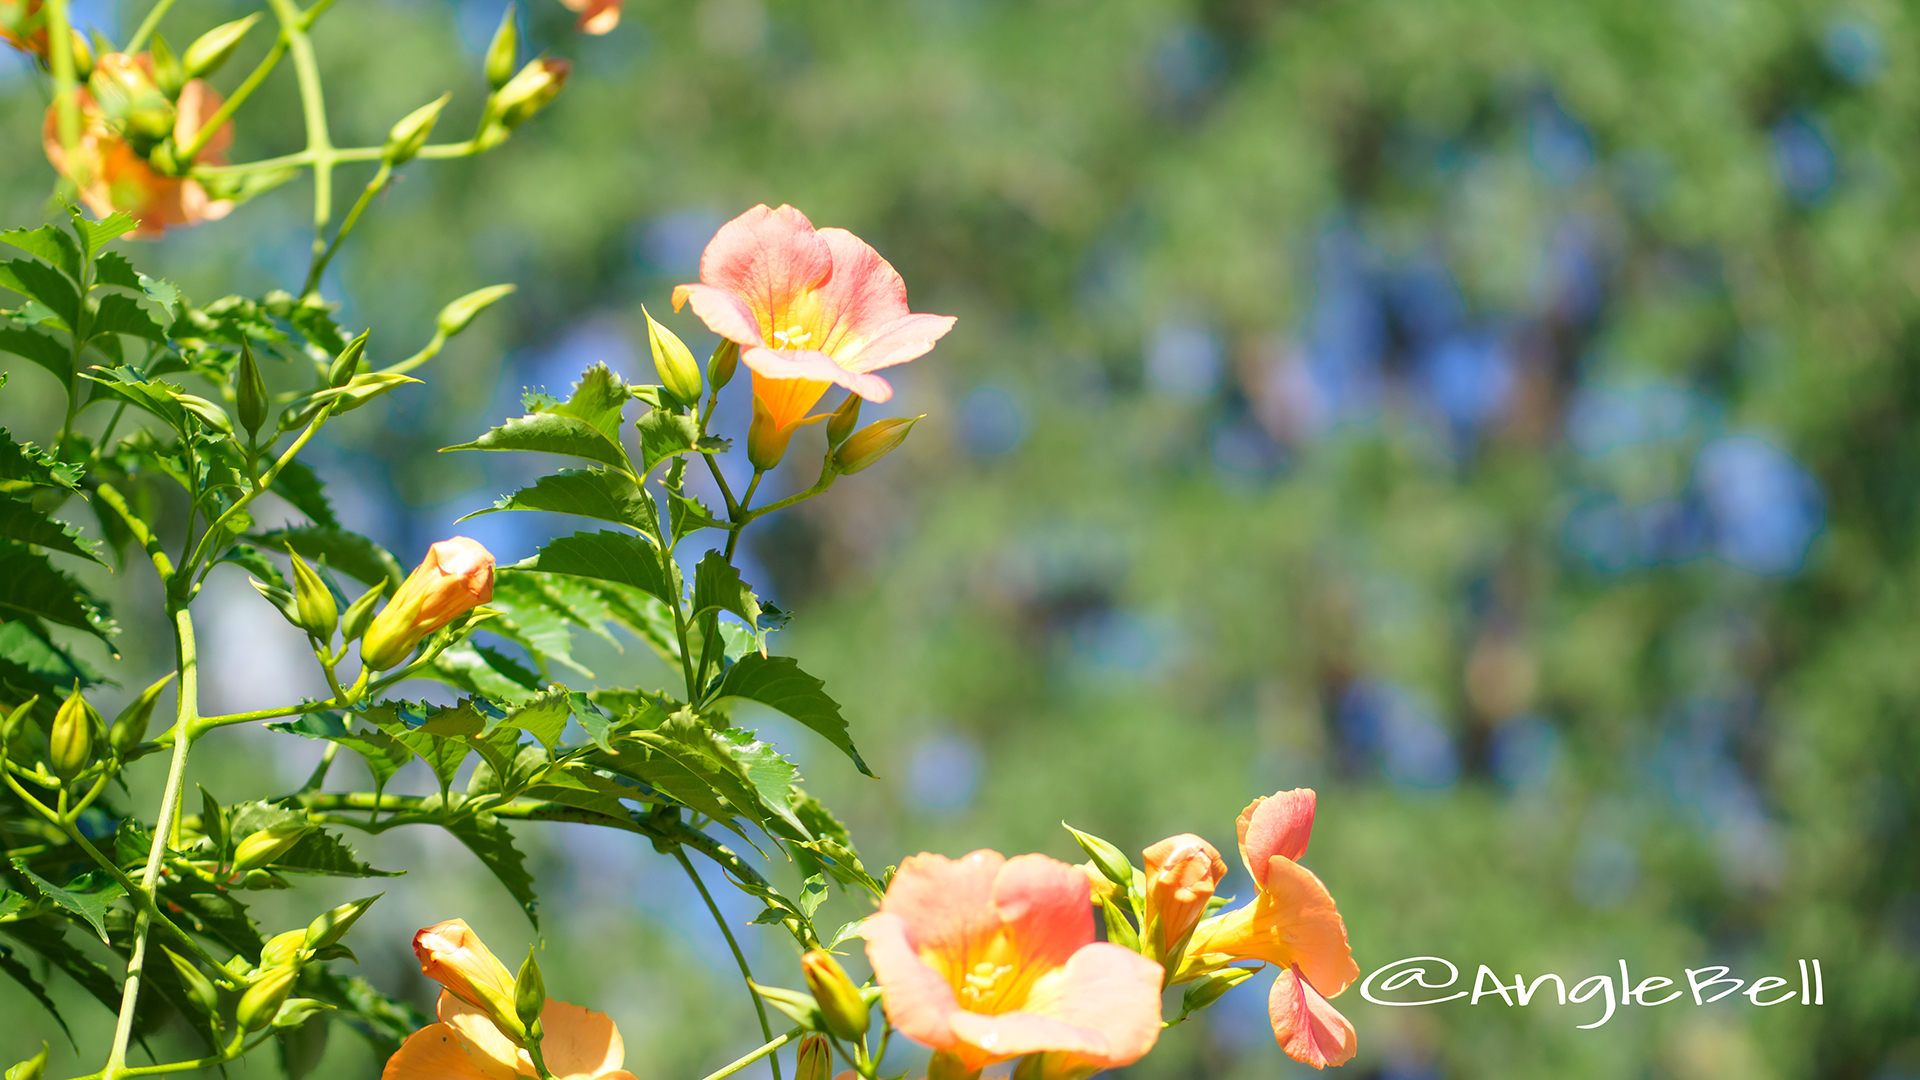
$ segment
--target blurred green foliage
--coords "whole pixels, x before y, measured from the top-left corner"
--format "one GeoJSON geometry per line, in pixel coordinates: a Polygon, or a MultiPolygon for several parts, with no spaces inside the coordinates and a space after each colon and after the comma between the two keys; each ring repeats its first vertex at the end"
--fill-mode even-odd
{"type": "MultiPolygon", "coordinates": [[[[491,280],[520,284],[507,312],[450,347],[429,385],[328,429],[346,517],[408,558],[517,479],[434,449],[472,437],[523,384],[562,386],[594,358],[645,376],[643,299],[658,313],[715,225],[755,202],[788,203],[867,238],[903,272],[916,309],[960,316],[958,331],[902,373],[896,413],[930,415],[897,458],[771,527],[754,548],[781,603],[805,616],[779,645],[827,679],[882,781],[803,755],[812,789],[847,814],[871,862],[985,846],[1075,857],[1061,818],[1132,848],[1190,829],[1231,851],[1233,815],[1254,795],[1306,783],[1322,793],[1310,864],[1339,898],[1362,969],[1425,953],[1503,973],[1662,974],[1722,962],[1747,979],[1823,960],[1826,1005],[1629,1008],[1598,1030],[1576,1006],[1385,1008],[1339,999],[1362,1035],[1355,1071],[1378,1076],[1900,1077],[1920,1074],[1920,621],[1916,210],[1920,69],[1911,10],[1895,3],[1126,0],[638,3],[605,39],[573,39],[560,5],[534,0],[526,39],[578,49],[574,78],[557,104],[497,155],[402,174],[328,277],[327,294],[394,348],[425,335],[417,314],[491,280]]],[[[743,1047],[718,1042],[748,1013],[704,933],[646,855],[611,856],[554,832],[540,868],[550,909],[580,903],[578,918],[552,921],[549,987],[615,1013],[641,1077],[696,1075],[743,1047]]],[[[471,123],[483,93],[478,59],[498,4],[345,4],[319,25],[329,86],[351,86],[335,141],[376,144],[394,119],[463,78],[446,129],[471,123]]],[[[305,188],[295,184],[158,245],[147,258],[195,296],[293,286],[305,261],[305,188]]],[[[1255,978],[1205,1018],[1172,1031],[1141,1074],[1270,1075],[1280,1067],[1255,978]]],[[[449,884],[465,864],[434,853],[386,913],[396,935],[459,911],[510,927],[511,901],[449,884]]],[[[52,173],[36,155],[0,159],[0,203],[7,221],[39,219],[52,173]]],[[[24,78],[0,82],[0,145],[33,146],[44,103],[24,78]]],[[[235,160],[297,149],[297,126],[242,124],[235,160]]],[[[52,392],[17,371],[0,407],[15,430],[52,392]]],[[[293,117],[291,77],[275,77],[257,113],[293,117]]],[[[488,535],[504,561],[531,553],[537,536],[488,535]]],[[[178,17],[212,25],[242,10],[186,4],[178,17]]],[[[632,681],[632,660],[591,658],[607,681],[632,681]]]]}

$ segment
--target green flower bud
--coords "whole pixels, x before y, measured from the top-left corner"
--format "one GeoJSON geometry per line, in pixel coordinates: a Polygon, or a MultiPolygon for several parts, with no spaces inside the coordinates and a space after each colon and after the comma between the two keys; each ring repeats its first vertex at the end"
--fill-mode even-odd
{"type": "Polygon", "coordinates": [[[838,447],[848,439],[858,421],[862,400],[857,394],[848,393],[845,399],[828,420],[827,431],[829,447],[838,447]]]}
{"type": "Polygon", "coordinates": [[[212,74],[226,63],[250,29],[262,16],[257,12],[244,18],[223,24],[207,32],[193,42],[183,55],[182,64],[187,79],[201,78],[212,74]]]}
{"type": "Polygon", "coordinates": [[[512,78],[518,55],[517,5],[508,4],[485,57],[484,72],[490,87],[497,92],[512,78]]]}
{"type": "Polygon", "coordinates": [[[287,853],[315,828],[309,825],[283,824],[255,832],[241,841],[236,850],[232,867],[233,874],[243,874],[251,870],[267,866],[287,853]]]}
{"type": "Polygon", "coordinates": [[[413,159],[426,144],[442,110],[451,98],[451,93],[446,93],[439,98],[411,112],[391,129],[383,150],[383,157],[391,166],[399,166],[413,159]]]}
{"type": "Polygon", "coordinates": [[[570,74],[570,63],[564,60],[542,57],[527,64],[495,93],[492,110],[499,124],[508,130],[517,128],[549,103],[562,89],[570,74]]]}
{"type": "Polygon", "coordinates": [[[652,318],[643,305],[643,314],[646,318],[653,361],[663,387],[683,404],[696,404],[702,389],[700,371],[689,349],[678,336],[652,318]]]}
{"type": "Polygon", "coordinates": [[[740,348],[737,342],[723,338],[710,356],[707,367],[708,382],[715,391],[724,388],[734,376],[740,355],[740,348]]]}
{"type": "Polygon", "coordinates": [[[48,1044],[43,1041],[42,1050],[33,1057],[22,1061],[8,1068],[5,1074],[5,1080],[42,1080],[50,1055],[48,1044]]]}
{"type": "Polygon", "coordinates": [[[285,588],[267,584],[249,577],[249,582],[259,593],[279,610],[288,621],[296,626],[301,625],[294,594],[285,588]]]}
{"type": "Polygon", "coordinates": [[[383,893],[336,907],[314,919],[305,932],[303,942],[305,948],[315,950],[324,949],[337,943],[358,919],[383,893]]]}
{"type": "Polygon", "coordinates": [[[330,641],[338,621],[337,603],[332,592],[316,572],[296,553],[289,550],[295,582],[295,624],[324,645],[330,641]]]}
{"type": "Polygon", "coordinates": [[[305,946],[308,930],[291,930],[276,935],[264,944],[261,950],[259,968],[264,969],[292,965],[298,954],[305,946]]]}
{"type": "Polygon", "coordinates": [[[24,721],[37,703],[39,697],[35,695],[13,709],[0,726],[0,755],[7,760],[22,761],[27,749],[24,745],[29,737],[30,726],[24,721]]]}
{"type": "Polygon", "coordinates": [[[291,966],[282,966],[270,969],[244,993],[236,1010],[236,1019],[244,1031],[251,1033],[267,1026],[285,1002],[299,973],[298,968],[291,966]]]}
{"type": "Polygon", "coordinates": [[[344,642],[351,642],[361,637],[374,617],[377,604],[383,593],[383,587],[375,584],[351,604],[342,618],[341,629],[344,642]]]}
{"type": "Polygon", "coordinates": [[[50,764],[55,774],[63,780],[71,780],[86,768],[93,758],[94,726],[98,721],[97,712],[82,698],[76,681],[73,691],[57,712],[51,731],[49,743],[50,764]]]}
{"type": "Polygon", "coordinates": [[[515,291],[516,285],[502,284],[481,289],[455,300],[442,309],[437,319],[437,332],[447,338],[460,334],[480,312],[498,300],[515,291]]]}
{"type": "Polygon", "coordinates": [[[1183,997],[1182,1010],[1186,1013],[1198,1011],[1212,1004],[1236,985],[1255,974],[1257,969],[1228,967],[1200,979],[1187,989],[1183,997]]]}
{"type": "Polygon", "coordinates": [[[516,1015],[533,1040],[538,1040],[541,1036],[539,1021],[546,1002],[546,993],[542,976],[536,960],[534,949],[530,945],[528,955],[517,975],[514,987],[514,1000],[516,1015]]]}
{"type": "Polygon", "coordinates": [[[169,959],[180,982],[185,996],[190,1004],[203,1015],[212,1015],[218,1004],[217,994],[211,981],[190,961],[180,956],[169,948],[162,946],[163,951],[169,959]]]}
{"type": "Polygon", "coordinates": [[[829,1080],[831,1075],[832,1059],[831,1047],[823,1036],[809,1035],[800,1042],[795,1069],[795,1080],[829,1080]]]}
{"type": "Polygon", "coordinates": [[[200,822],[201,831],[211,844],[214,851],[219,852],[225,848],[228,840],[228,824],[226,812],[212,793],[206,789],[204,785],[198,785],[201,794],[203,806],[200,822]]]}
{"type": "Polygon", "coordinates": [[[239,361],[235,373],[236,409],[242,426],[252,435],[264,425],[269,408],[270,402],[261,372],[250,346],[243,342],[239,361]]]}
{"type": "Polygon", "coordinates": [[[833,452],[832,467],[841,475],[850,475],[864,470],[888,455],[904,441],[913,426],[923,417],[881,420],[869,425],[852,435],[833,452]]]}
{"type": "Polygon", "coordinates": [[[329,369],[328,378],[329,388],[336,388],[346,385],[358,372],[359,366],[365,350],[370,330],[363,332],[352,339],[336,358],[329,369]]]}
{"type": "Polygon", "coordinates": [[[1134,869],[1126,856],[1115,846],[1100,838],[1073,828],[1063,822],[1063,826],[1067,828],[1103,875],[1121,889],[1130,890],[1134,883],[1134,869]]]}
{"type": "Polygon", "coordinates": [[[163,94],[170,99],[177,98],[186,81],[186,76],[180,61],[173,52],[163,35],[156,31],[151,37],[150,52],[155,83],[163,94]]]}
{"type": "Polygon", "coordinates": [[[803,972],[829,1030],[836,1037],[850,1041],[860,1038],[867,1032],[869,1024],[869,1011],[861,994],[832,955],[822,950],[812,950],[802,956],[803,972]]]}
{"type": "Polygon", "coordinates": [[[176,673],[170,672],[149,686],[120,712],[109,728],[109,742],[114,752],[123,756],[127,755],[145,739],[159,695],[175,677],[176,673]]]}

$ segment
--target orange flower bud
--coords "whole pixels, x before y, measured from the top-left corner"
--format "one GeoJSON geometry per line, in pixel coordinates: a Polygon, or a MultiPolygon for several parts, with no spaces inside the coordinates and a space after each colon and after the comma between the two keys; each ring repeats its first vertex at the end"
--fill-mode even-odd
{"type": "Polygon", "coordinates": [[[1177,950],[1201,917],[1227,867],[1217,850],[1205,840],[1193,834],[1182,834],[1160,841],[1143,852],[1145,870],[1146,936],[1159,957],[1165,960],[1177,950]]]}
{"type": "Polygon", "coordinates": [[[422,966],[422,973],[440,983],[448,993],[485,1013],[502,1033],[517,1042],[521,1041],[522,1030],[516,1006],[516,978],[488,949],[463,920],[454,919],[418,931],[412,944],[422,966]]]}
{"type": "Polygon", "coordinates": [[[494,558],[481,544],[469,538],[457,536],[431,545],[427,557],[408,577],[391,600],[367,628],[361,644],[363,663],[373,670],[388,670],[405,661],[424,637],[451,622],[455,618],[492,598],[494,558]]]}

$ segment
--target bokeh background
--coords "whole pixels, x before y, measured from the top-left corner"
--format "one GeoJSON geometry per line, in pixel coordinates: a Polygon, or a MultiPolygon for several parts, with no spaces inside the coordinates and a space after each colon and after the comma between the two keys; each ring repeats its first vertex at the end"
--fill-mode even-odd
{"type": "MultiPolygon", "coordinates": [[[[565,94],[501,150],[476,160],[409,167],[369,214],[324,285],[383,356],[411,353],[445,300],[488,283],[520,286],[407,390],[328,429],[316,459],[344,520],[412,561],[457,518],[531,477],[523,463],[434,453],[515,412],[522,387],[562,389],[592,361],[649,382],[642,302],[701,349],[713,340],[666,301],[719,223],[755,202],[788,203],[867,238],[905,274],[915,309],[959,316],[956,332],[899,374],[889,414],[928,414],[901,454],[752,535],[753,580],[799,618],[775,643],[829,681],[880,781],[765,718],[878,867],[920,850],[1076,853],[1061,819],[1133,848],[1188,830],[1232,851],[1234,814],[1255,794],[1312,784],[1322,801],[1309,863],[1339,898],[1362,969],[1427,953],[1511,975],[1663,974],[1716,962],[1749,979],[1822,960],[1826,1005],[1627,1008],[1593,1031],[1594,1006],[1384,1008],[1341,997],[1362,1038],[1356,1077],[1920,1077],[1920,356],[1920,44],[1911,7],[1882,0],[899,0],[645,0],[606,38],[579,38],[557,2],[526,0],[526,42],[577,62],[565,94]]],[[[722,942],[672,861],[627,838],[555,826],[519,832],[539,875],[548,986],[615,1015],[643,1079],[696,1078],[760,1040],[722,942]]],[[[338,143],[375,143],[405,110],[454,88],[443,131],[464,131],[485,95],[479,64],[501,0],[354,0],[317,26],[338,143]]],[[[506,956],[535,933],[456,842],[424,832],[367,842],[375,864],[408,870],[352,939],[377,983],[428,1001],[404,944],[413,927],[463,914],[506,956]]],[[[135,253],[198,298],[299,286],[311,189],[301,181],[135,253]]],[[[234,572],[200,602],[220,664],[209,708],[257,707],[315,687],[298,639],[234,572]]],[[[1261,977],[1166,1037],[1139,1077],[1302,1076],[1271,1042],[1261,977]]],[[[44,93],[11,53],[0,65],[0,219],[42,220],[53,175],[36,149],[44,93]]],[[[297,787],[317,748],[260,732],[211,742],[194,778],[239,798],[297,787]]],[[[240,118],[240,160],[302,146],[290,72],[280,72],[240,118]]],[[[578,522],[499,514],[460,526],[510,562],[578,522]]],[[[642,650],[582,645],[583,685],[665,684],[642,650]]],[[[52,386],[17,364],[0,420],[44,441],[52,386]]],[[[162,670],[163,628],[141,623],[142,582],[114,581],[130,657],[162,670]]],[[[0,991],[0,1058],[23,1057],[41,1025],[11,986],[0,991]]],[[[747,949],[769,979],[796,979],[790,944],[749,929],[747,949]]],[[[193,0],[166,23],[176,43],[246,8],[193,0]]],[[[373,1076],[379,1063],[343,1031],[318,1075],[373,1076]]],[[[79,21],[122,35],[145,9],[89,0],[79,21]]],[[[811,428],[776,483],[809,483],[820,447],[811,428]]],[[[217,84],[230,87],[267,43],[259,33],[217,84]]],[[[740,434],[747,407],[734,387],[720,425],[740,434]]],[[[83,1033],[109,1019],[76,1002],[83,1033]]]]}

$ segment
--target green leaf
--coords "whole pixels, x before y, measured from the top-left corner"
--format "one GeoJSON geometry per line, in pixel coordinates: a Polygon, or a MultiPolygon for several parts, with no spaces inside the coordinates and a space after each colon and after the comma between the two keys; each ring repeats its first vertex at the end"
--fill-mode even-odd
{"type": "Polygon", "coordinates": [[[520,905],[535,928],[539,926],[534,880],[526,870],[524,856],[514,845],[512,835],[505,825],[491,815],[482,813],[447,824],[445,828],[475,853],[520,905]]]}
{"type": "Polygon", "coordinates": [[[264,548],[279,551],[292,550],[311,562],[325,562],[330,569],[346,574],[367,585],[382,585],[389,594],[404,580],[405,572],[396,558],[384,548],[362,535],[336,526],[311,525],[269,531],[248,536],[249,541],[264,548]]]}
{"type": "Polygon", "coordinates": [[[540,779],[549,769],[552,759],[545,749],[535,744],[518,744],[516,732],[504,732],[490,740],[474,740],[484,759],[474,772],[467,789],[468,797],[497,796],[503,801],[517,797],[540,779]]]}
{"type": "Polygon", "coordinates": [[[75,490],[82,471],[79,466],[62,463],[30,443],[16,443],[9,432],[0,428],[0,492],[13,492],[36,486],[53,487],[75,490]]]}
{"type": "Polygon", "coordinates": [[[98,543],[81,536],[74,527],[38,512],[29,503],[10,499],[0,499],[0,537],[14,540],[77,556],[105,565],[97,553],[98,543]]]}
{"type": "Polygon", "coordinates": [[[258,548],[245,544],[235,544],[217,558],[214,563],[231,563],[245,569],[264,584],[291,592],[291,587],[286,580],[278,565],[272,561],[258,548]]]}
{"type": "Polygon", "coordinates": [[[448,788],[465,758],[474,748],[457,735],[477,733],[486,721],[465,702],[451,709],[444,709],[424,703],[382,702],[365,708],[362,714],[367,721],[427,762],[443,791],[448,788]],[[424,730],[429,721],[440,721],[436,730],[424,730]]]}
{"type": "Polygon", "coordinates": [[[77,282],[80,276],[82,254],[70,234],[54,225],[48,224],[33,229],[17,228],[0,232],[0,241],[15,247],[56,266],[77,282]]]}
{"type": "Polygon", "coordinates": [[[532,510],[577,515],[623,525],[646,533],[657,527],[657,514],[651,497],[623,473],[605,469],[564,470],[497,500],[494,506],[468,515],[462,520],[504,510],[532,510]]]}
{"type": "Polygon", "coordinates": [[[442,452],[471,449],[497,451],[536,451],[577,457],[619,468],[630,467],[625,454],[618,444],[587,422],[576,417],[549,413],[533,413],[509,421],[490,430],[472,442],[444,448],[442,452]]]}
{"type": "Polygon", "coordinates": [[[345,385],[321,391],[296,399],[289,406],[285,416],[289,418],[297,416],[310,407],[330,401],[334,402],[333,415],[338,416],[352,411],[401,386],[422,381],[401,374],[383,373],[366,373],[353,376],[345,385]]]}
{"type": "Polygon", "coordinates": [[[731,441],[714,436],[701,436],[697,422],[691,417],[665,408],[655,408],[636,422],[643,450],[643,475],[649,474],[661,462],[675,455],[691,451],[711,453],[724,451],[730,447],[731,441]]]}
{"type": "Polygon", "coordinates": [[[73,358],[70,348],[45,332],[8,323],[0,325],[0,350],[18,355],[42,367],[65,384],[71,381],[73,374],[73,358]]]}
{"type": "Polygon", "coordinates": [[[619,442],[624,406],[631,395],[620,377],[603,363],[598,363],[585,370],[567,402],[543,411],[575,418],[588,424],[617,446],[619,442]]]}
{"type": "Polygon", "coordinates": [[[413,752],[398,740],[380,730],[351,732],[338,714],[327,712],[309,713],[297,720],[266,724],[269,729],[289,734],[336,743],[359,754],[366,761],[378,788],[383,788],[399,770],[413,759],[413,752]]]}
{"type": "Polygon", "coordinates": [[[98,284],[115,286],[143,292],[145,291],[139,274],[123,254],[110,251],[101,254],[95,261],[95,280],[98,284]]]}
{"type": "Polygon", "coordinates": [[[137,226],[136,220],[124,212],[117,212],[97,222],[86,219],[77,209],[69,206],[68,210],[76,232],[80,235],[86,256],[90,258],[99,253],[107,242],[133,231],[137,226]]]}
{"type": "Polygon", "coordinates": [[[768,826],[766,809],[744,766],[733,754],[730,747],[709,728],[682,711],[654,730],[637,732],[632,737],[668,757],[697,778],[732,807],[734,814],[746,818],[765,830],[768,826]]]}
{"type": "Polygon", "coordinates": [[[159,380],[149,380],[130,368],[118,366],[111,368],[82,372],[82,376],[95,384],[97,394],[117,399],[157,417],[180,434],[188,434],[187,413],[179,399],[182,392],[179,388],[159,380]]]}
{"type": "Polygon", "coordinates": [[[42,625],[31,619],[12,619],[0,624],[0,682],[13,683],[15,689],[26,694],[50,693],[56,688],[69,688],[75,680],[87,687],[103,681],[101,674],[77,658],[66,648],[53,642],[42,625]]]}
{"type": "Polygon", "coordinates": [[[551,542],[532,558],[519,563],[514,569],[605,580],[635,588],[670,604],[677,593],[664,576],[659,553],[649,540],[637,535],[604,531],[591,533],[581,532],[551,542]]]}
{"type": "Polygon", "coordinates": [[[707,611],[717,609],[729,612],[739,617],[748,626],[757,629],[761,608],[751,590],[741,579],[737,571],[718,550],[709,550],[696,566],[692,620],[696,620],[707,611]]]}
{"type": "Polygon", "coordinates": [[[792,785],[798,777],[797,768],[772,745],[758,740],[754,732],[733,729],[724,733],[721,740],[760,796],[761,802],[790,824],[804,837],[811,838],[811,833],[801,819],[795,814],[792,785]]]}
{"type": "Polygon", "coordinates": [[[550,770],[523,794],[527,797],[556,803],[607,815],[619,819],[626,819],[631,812],[620,800],[625,799],[640,799],[639,794],[632,789],[580,766],[550,770]]]}
{"type": "Polygon", "coordinates": [[[104,870],[90,871],[73,878],[65,889],[54,885],[28,868],[24,860],[13,859],[14,869],[28,879],[41,894],[64,909],[77,915],[91,927],[104,943],[110,943],[103,920],[106,913],[125,893],[125,889],[104,870]]]}
{"type": "Polygon", "coordinates": [[[0,540],[0,617],[11,618],[30,616],[88,632],[106,642],[115,631],[113,623],[107,618],[105,605],[67,575],[53,567],[47,556],[11,540],[0,540]]]}
{"type": "Polygon", "coordinates": [[[44,987],[34,976],[30,969],[14,957],[13,950],[4,945],[0,945],[0,972],[4,972],[31,995],[62,1029],[77,1052],[78,1046],[70,1028],[44,987]]]}
{"type": "Polygon", "coordinates": [[[161,891],[162,899],[179,908],[173,920],[193,932],[221,943],[239,953],[256,958],[265,940],[245,906],[233,893],[204,882],[188,879],[166,884],[161,891]]]}
{"type": "Polygon", "coordinates": [[[167,341],[164,329],[146,312],[134,298],[123,294],[110,294],[102,297],[90,328],[89,341],[111,333],[124,333],[162,344],[167,341]]]}
{"type": "Polygon", "coordinates": [[[41,956],[52,966],[59,969],[77,982],[110,1012],[117,1012],[120,1005],[120,987],[116,978],[66,939],[62,928],[69,923],[50,917],[0,924],[0,933],[6,934],[41,956]]]}
{"type": "Polygon", "coordinates": [[[339,1008],[338,1018],[370,1041],[375,1051],[375,1060],[383,1060],[392,1055],[410,1034],[431,1023],[432,1019],[409,1004],[388,999],[364,979],[343,977],[320,965],[308,966],[302,975],[301,992],[339,1008]]]}
{"type": "Polygon", "coordinates": [[[0,285],[38,302],[59,318],[69,331],[77,325],[80,301],[76,286],[55,267],[47,263],[23,259],[13,259],[0,264],[0,285]]]}
{"type": "Polygon", "coordinates": [[[431,676],[469,693],[511,702],[523,701],[540,690],[542,684],[538,674],[528,670],[500,651],[465,640],[442,651],[423,674],[431,676]]]}
{"type": "Polygon", "coordinates": [[[847,755],[862,773],[873,776],[851,740],[839,706],[825,691],[823,682],[802,670],[792,657],[767,657],[757,653],[749,653],[728,669],[716,693],[716,700],[735,698],[760,702],[796,720],[822,736],[847,755]]]}
{"type": "Polygon", "coordinates": [[[502,729],[524,730],[533,736],[550,751],[556,747],[572,713],[568,690],[556,688],[538,695],[502,716],[489,721],[482,730],[481,737],[487,737],[502,729]]]}
{"type": "Polygon", "coordinates": [[[285,499],[317,526],[328,528],[339,528],[323,484],[312,468],[302,461],[294,460],[283,467],[271,486],[271,490],[285,499]]]}
{"type": "Polygon", "coordinates": [[[677,492],[671,492],[669,498],[671,531],[676,540],[699,528],[711,528],[724,529],[728,527],[726,523],[717,519],[710,510],[697,499],[677,492]]]}
{"type": "MultiPolygon", "coordinates": [[[[334,834],[322,828],[315,828],[306,834],[289,850],[266,867],[274,871],[349,877],[398,877],[402,872],[380,871],[361,861],[351,847],[334,834]]],[[[261,830],[289,824],[307,824],[305,811],[263,802],[250,802],[231,807],[230,834],[238,840],[261,830]]]]}

